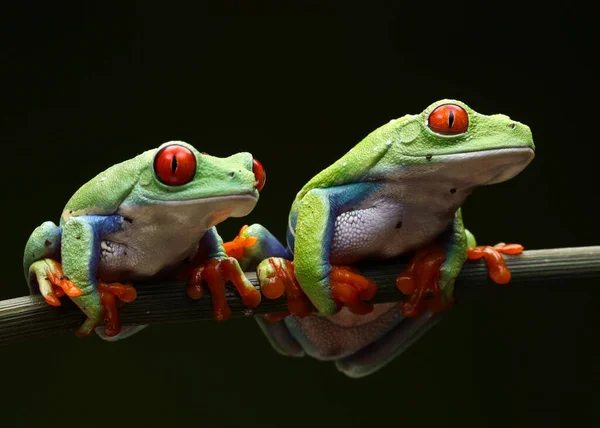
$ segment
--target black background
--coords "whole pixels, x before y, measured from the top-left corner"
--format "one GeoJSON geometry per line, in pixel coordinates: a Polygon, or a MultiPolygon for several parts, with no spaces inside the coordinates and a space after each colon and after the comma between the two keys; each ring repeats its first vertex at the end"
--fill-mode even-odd
{"type": "MultiPolygon", "coordinates": [[[[448,97],[462,100],[481,113],[503,113],[531,126],[537,148],[536,160],[514,180],[477,191],[464,205],[465,222],[481,243],[520,242],[530,249],[600,244],[596,218],[598,143],[597,69],[592,66],[598,51],[591,11],[572,2],[542,3],[526,11],[523,4],[413,3],[400,2],[367,9],[316,2],[255,4],[223,1],[219,9],[198,4],[194,8],[154,6],[148,2],[77,4],[26,1],[17,6],[2,6],[0,50],[3,238],[1,300],[26,294],[21,268],[22,249],[32,229],[45,220],[58,221],[64,203],[80,185],[107,167],[169,140],[182,139],[218,157],[249,150],[263,163],[269,176],[258,206],[247,218],[227,220],[219,230],[230,239],[243,223],[261,222],[283,239],[288,208],[301,185],[377,127],[407,113],[418,113],[433,101],[448,97]]],[[[590,282],[530,287],[490,286],[463,298],[444,322],[385,369],[363,380],[351,380],[338,373],[332,364],[276,355],[251,319],[154,326],[123,342],[105,343],[95,337],[79,340],[69,334],[21,343],[0,349],[0,426],[279,426],[578,426],[599,421],[594,409],[599,395],[597,284],[590,282]]]]}

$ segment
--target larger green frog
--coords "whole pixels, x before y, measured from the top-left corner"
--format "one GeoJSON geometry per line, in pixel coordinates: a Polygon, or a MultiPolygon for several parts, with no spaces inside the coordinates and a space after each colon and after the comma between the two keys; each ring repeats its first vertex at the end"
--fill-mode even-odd
{"type": "Polygon", "coordinates": [[[476,247],[474,237],[464,228],[460,208],[466,198],[476,187],[502,182],[516,176],[534,159],[534,145],[530,128],[501,114],[489,115],[479,114],[460,101],[446,99],[431,104],[422,113],[393,120],[374,131],[336,162],[312,178],[297,194],[290,212],[287,233],[287,247],[282,246],[265,228],[257,224],[244,228],[235,240],[226,244],[227,251],[238,258],[243,268],[250,268],[261,260],[258,270],[264,296],[274,298],[287,294],[290,316],[276,322],[258,320],[274,347],[283,354],[299,356],[306,353],[319,359],[336,361],[337,367],[349,376],[358,377],[372,373],[398,355],[426,331],[435,318],[434,314],[452,305],[455,280],[468,256],[486,258],[492,279],[500,283],[508,282],[510,275],[499,253],[517,253],[523,248],[516,245],[499,245],[495,247],[476,247]],[[362,277],[351,265],[355,262],[372,259],[386,259],[416,252],[413,261],[397,278],[397,286],[407,297],[404,302],[372,305],[368,302],[376,293],[376,284],[362,277]],[[319,313],[309,315],[314,308],[319,313]]]}

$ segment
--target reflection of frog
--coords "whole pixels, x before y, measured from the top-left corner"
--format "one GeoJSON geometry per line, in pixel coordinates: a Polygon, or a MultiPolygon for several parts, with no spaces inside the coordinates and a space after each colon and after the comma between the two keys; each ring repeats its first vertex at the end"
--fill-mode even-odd
{"type": "MultiPolygon", "coordinates": [[[[60,227],[49,221],[35,229],[26,245],[24,256],[25,275],[32,291],[39,291],[50,305],[60,306],[59,296],[67,294],[88,317],[77,333],[82,335],[89,334],[105,317],[106,325],[97,329],[103,338],[117,335],[120,330],[116,311],[117,299],[127,302],[135,299],[135,288],[112,282],[145,278],[177,270],[183,262],[199,254],[205,255],[204,280],[216,279],[218,288],[221,278],[232,279],[248,306],[254,307],[260,302],[260,295],[244,276],[237,262],[225,254],[221,239],[214,226],[229,217],[244,217],[254,208],[265,176],[262,166],[248,153],[239,153],[227,158],[217,158],[200,152],[184,142],[168,142],[122,163],[112,166],[81,187],[67,203],[60,220],[60,227]]],[[[215,318],[226,318],[228,307],[215,306],[215,318]]],[[[119,336],[123,337],[141,329],[133,327],[119,336]]]]}
{"type": "Polygon", "coordinates": [[[431,323],[432,314],[452,304],[454,283],[469,253],[474,258],[485,253],[493,280],[504,283],[511,278],[498,252],[519,253],[521,246],[475,247],[474,237],[464,228],[460,208],[466,198],[477,186],[498,183],[512,178],[525,168],[534,157],[534,146],[529,128],[503,115],[488,116],[477,113],[460,101],[442,100],[429,106],[420,114],[401,117],[377,129],[332,165],[315,176],[298,193],[290,211],[287,235],[288,248],[284,248],[268,231],[258,224],[243,229],[234,241],[225,244],[228,253],[238,257],[244,270],[262,259],[258,271],[264,296],[274,298],[286,293],[291,316],[273,324],[258,319],[274,347],[282,353],[290,355],[308,355],[325,360],[335,360],[338,368],[350,376],[357,377],[367,375],[387,363],[421,335],[431,323]],[[375,295],[376,285],[347,265],[363,260],[390,258],[417,251],[410,266],[397,279],[398,288],[410,297],[404,303],[371,305],[367,302],[375,295]],[[312,309],[311,303],[319,314],[306,316],[312,309]]]}

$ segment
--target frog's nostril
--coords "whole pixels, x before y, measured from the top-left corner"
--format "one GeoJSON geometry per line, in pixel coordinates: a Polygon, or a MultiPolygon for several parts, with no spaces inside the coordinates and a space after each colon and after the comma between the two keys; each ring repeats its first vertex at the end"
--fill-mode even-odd
{"type": "Polygon", "coordinates": [[[235,172],[232,171],[228,173],[228,175],[230,178],[234,177],[235,173],[235,172]]]}
{"type": "Polygon", "coordinates": [[[507,126],[510,127],[508,128],[515,129],[516,125],[516,124],[517,123],[513,122],[507,126]]]}

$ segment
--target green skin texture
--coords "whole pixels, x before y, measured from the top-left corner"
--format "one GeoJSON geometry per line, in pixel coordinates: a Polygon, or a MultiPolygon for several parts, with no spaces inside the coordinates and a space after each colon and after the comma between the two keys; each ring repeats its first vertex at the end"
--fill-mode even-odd
{"type": "MultiPolygon", "coordinates": [[[[332,264],[328,254],[324,254],[324,248],[330,248],[333,237],[331,229],[332,217],[357,208],[350,201],[341,210],[328,199],[328,195],[338,187],[352,192],[353,186],[373,183],[402,182],[404,170],[413,184],[430,180],[436,168],[444,163],[455,162],[459,167],[448,170],[451,178],[456,174],[463,183],[470,183],[465,192],[465,196],[478,185],[491,184],[511,178],[523,169],[533,157],[534,146],[531,132],[528,127],[501,114],[489,115],[480,114],[458,100],[444,99],[430,105],[420,114],[406,116],[393,120],[372,132],[357,145],[334,163],[311,179],[298,193],[291,208],[288,229],[288,244],[291,230],[293,243],[290,248],[293,252],[295,274],[300,286],[321,315],[329,316],[337,312],[337,307],[331,296],[329,277],[332,264]],[[514,167],[514,171],[501,178],[481,178],[486,172],[471,170],[473,163],[460,167],[461,160],[449,155],[457,155],[499,150],[504,149],[525,149],[526,154],[515,158],[515,166],[503,159],[508,168],[514,167]],[[465,109],[469,117],[468,132],[456,135],[445,135],[434,132],[428,126],[429,113],[442,104],[457,104],[465,109]]],[[[474,236],[464,227],[460,207],[451,207],[454,217],[449,216],[449,226],[439,234],[446,252],[446,261],[442,264],[439,282],[443,298],[450,299],[453,294],[454,282],[467,258],[467,249],[476,245],[474,236]]],[[[267,255],[261,245],[247,248],[240,262],[243,267],[255,265],[256,260],[267,255]]],[[[275,272],[268,260],[263,260],[257,267],[259,277],[263,282],[275,272]]],[[[251,225],[242,236],[256,236],[260,239],[269,233],[259,225],[251,225]]],[[[286,353],[272,337],[267,334],[276,350],[286,353]]],[[[422,247],[432,241],[418,243],[422,247]]],[[[259,321],[265,331],[265,325],[259,321]]]]}
{"type": "MultiPolygon", "coordinates": [[[[226,258],[222,242],[214,226],[228,216],[242,216],[250,212],[258,199],[258,192],[255,187],[255,177],[252,171],[252,156],[248,153],[239,153],[227,158],[219,158],[200,153],[192,146],[183,142],[169,142],[109,168],[82,186],[67,203],[60,219],[60,228],[51,222],[46,222],[34,230],[26,244],[23,263],[25,278],[34,293],[36,283],[41,289],[51,287],[46,278],[46,259],[61,260],[64,274],[81,289],[82,295],[71,298],[88,317],[79,332],[87,335],[102,319],[103,313],[97,289],[97,273],[100,240],[119,234],[120,230],[104,232],[106,236],[98,238],[98,228],[88,218],[113,219],[118,229],[122,218],[122,210],[127,209],[133,225],[143,222],[152,222],[156,213],[180,214],[179,221],[161,224],[165,217],[156,215],[157,230],[168,230],[175,234],[186,234],[197,218],[204,222],[200,230],[196,231],[198,242],[202,240],[210,258],[226,258]],[[174,143],[186,147],[195,155],[197,164],[195,174],[191,181],[181,186],[170,186],[162,183],[155,174],[153,163],[155,156],[163,147],[174,143]],[[238,208],[241,200],[244,206],[243,210],[238,208]]],[[[141,234],[129,233],[118,240],[122,245],[137,248],[157,248],[164,254],[165,250],[160,248],[161,242],[152,243],[146,247],[144,240],[153,239],[153,233],[141,234]]],[[[115,281],[144,277],[144,273],[152,270],[153,266],[143,266],[136,272],[136,264],[132,262],[131,271],[123,278],[109,266],[105,268],[105,274],[115,281]]],[[[187,256],[184,249],[173,249],[173,259],[169,260],[166,267],[171,268],[187,256]]],[[[153,263],[150,255],[148,262],[153,263]]]]}

